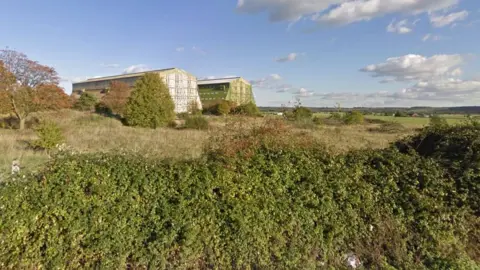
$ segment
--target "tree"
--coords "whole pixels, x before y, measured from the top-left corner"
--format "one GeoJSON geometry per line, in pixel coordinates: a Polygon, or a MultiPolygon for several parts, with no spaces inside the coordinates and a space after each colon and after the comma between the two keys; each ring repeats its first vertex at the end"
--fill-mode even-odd
{"type": "Polygon", "coordinates": [[[16,80],[20,85],[33,88],[41,84],[52,84],[57,85],[59,82],[59,77],[57,73],[54,68],[48,66],[42,65],[35,61],[30,60],[25,54],[13,50],[5,49],[0,51],[0,59],[4,64],[6,69],[10,72],[15,76],[16,80]]]}
{"type": "Polygon", "coordinates": [[[163,82],[157,74],[153,73],[148,73],[136,81],[133,91],[127,102],[125,110],[125,118],[127,125],[154,128],[165,126],[175,119],[175,105],[170,95],[168,87],[163,82]]]}
{"type": "Polygon", "coordinates": [[[57,85],[59,81],[59,77],[54,69],[40,64],[27,58],[25,54],[6,49],[0,51],[0,112],[5,113],[14,114],[18,119],[20,123],[20,129],[24,129],[26,119],[31,113],[46,110],[57,109],[64,105],[68,107],[65,102],[65,95],[61,89],[57,85]],[[60,104],[55,104],[60,101],[60,104]]]}
{"type": "Polygon", "coordinates": [[[56,85],[50,84],[43,84],[38,86],[37,85],[35,98],[34,102],[43,110],[57,110],[64,109],[72,107],[72,99],[65,92],[62,88],[56,85]]]}
{"type": "Polygon", "coordinates": [[[92,111],[97,103],[97,98],[93,95],[89,93],[85,92],[84,92],[75,103],[74,105],[74,109],[82,111],[92,111]]]}
{"type": "Polygon", "coordinates": [[[126,83],[118,81],[113,81],[110,86],[110,88],[106,95],[102,98],[101,102],[115,114],[122,116],[124,113],[126,104],[131,93],[130,86],[126,83]]]}

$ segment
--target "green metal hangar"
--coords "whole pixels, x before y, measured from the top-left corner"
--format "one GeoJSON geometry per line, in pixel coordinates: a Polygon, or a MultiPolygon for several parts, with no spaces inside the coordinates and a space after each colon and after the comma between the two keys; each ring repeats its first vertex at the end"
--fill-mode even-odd
{"type": "Polygon", "coordinates": [[[239,105],[249,103],[255,103],[255,101],[252,89],[252,85],[246,80],[240,77],[233,77],[231,78],[210,79],[202,80],[198,80],[198,91],[203,107],[206,108],[213,106],[219,103],[224,100],[231,101],[239,105]]]}
{"type": "Polygon", "coordinates": [[[111,82],[116,81],[124,82],[133,88],[135,81],[147,73],[154,73],[158,74],[165,84],[168,86],[170,94],[175,104],[175,112],[178,113],[188,112],[189,104],[196,103],[199,109],[201,109],[201,102],[199,97],[196,77],[189,73],[181,69],[175,68],[169,68],[144,72],[127,74],[89,79],[88,80],[72,84],[72,93],[74,96],[78,96],[85,92],[90,93],[100,98],[106,93],[110,87],[111,82]]]}

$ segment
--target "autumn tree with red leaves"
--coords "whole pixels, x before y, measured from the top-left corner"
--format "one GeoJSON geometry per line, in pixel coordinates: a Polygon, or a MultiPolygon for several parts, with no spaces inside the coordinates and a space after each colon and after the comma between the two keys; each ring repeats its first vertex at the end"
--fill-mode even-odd
{"type": "Polygon", "coordinates": [[[26,119],[31,113],[46,110],[66,108],[71,107],[70,100],[63,90],[58,86],[59,80],[57,72],[51,67],[42,65],[35,61],[29,60],[25,54],[8,49],[0,50],[0,113],[5,114],[12,114],[16,116],[20,123],[20,129],[24,129],[26,119]]]}
{"type": "Polygon", "coordinates": [[[102,99],[102,103],[114,113],[119,115],[123,115],[125,108],[126,104],[131,93],[130,86],[126,83],[118,81],[112,81],[110,87],[110,89],[102,99]]]}

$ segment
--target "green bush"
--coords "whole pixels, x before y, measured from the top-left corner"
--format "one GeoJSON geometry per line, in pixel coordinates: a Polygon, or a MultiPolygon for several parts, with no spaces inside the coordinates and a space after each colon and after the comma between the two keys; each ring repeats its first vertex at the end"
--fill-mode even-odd
{"type": "Polygon", "coordinates": [[[0,184],[1,227],[0,268],[52,268],[140,269],[346,269],[345,256],[353,252],[367,269],[478,269],[480,257],[470,251],[479,246],[478,242],[469,245],[469,232],[476,222],[464,206],[451,203],[459,196],[454,189],[456,183],[436,160],[409,152],[404,154],[394,149],[358,151],[338,156],[332,155],[312,137],[288,131],[281,122],[272,121],[270,125],[243,130],[236,133],[218,134],[207,148],[205,156],[197,160],[175,162],[154,160],[126,154],[92,154],[59,157],[50,162],[45,170],[32,178],[0,184]]]}
{"type": "Polygon", "coordinates": [[[186,118],[184,127],[188,129],[206,130],[209,126],[208,120],[203,116],[199,115],[194,115],[196,116],[190,116],[186,118]]]}
{"type": "Polygon", "coordinates": [[[231,111],[233,107],[231,103],[227,101],[223,101],[218,104],[217,103],[216,110],[216,114],[219,115],[228,115],[231,111]]]}
{"type": "Polygon", "coordinates": [[[424,157],[432,158],[441,164],[447,170],[449,174],[456,182],[456,191],[458,195],[455,198],[460,205],[466,204],[480,216],[480,125],[470,124],[463,124],[454,126],[435,126],[425,128],[421,133],[397,142],[393,145],[404,153],[415,152],[424,157]]]}
{"type": "Polygon", "coordinates": [[[437,115],[433,115],[430,119],[429,121],[429,125],[433,127],[444,127],[448,126],[447,120],[446,119],[441,117],[437,115]]]}
{"type": "Polygon", "coordinates": [[[35,128],[35,132],[39,139],[30,142],[31,147],[35,149],[44,150],[51,150],[60,144],[64,142],[64,137],[61,130],[55,122],[45,121],[40,123],[40,125],[35,128]]]}
{"type": "Polygon", "coordinates": [[[296,120],[307,119],[311,119],[313,115],[313,112],[308,108],[300,106],[297,106],[293,111],[293,116],[295,119],[296,120]]]}
{"type": "Polygon", "coordinates": [[[113,113],[112,109],[103,102],[100,102],[95,105],[95,111],[96,113],[108,116],[113,116],[113,113]]]}
{"type": "Polygon", "coordinates": [[[95,108],[96,103],[97,105],[97,98],[93,95],[89,93],[85,92],[84,93],[83,92],[77,101],[76,101],[74,105],[74,109],[82,111],[93,111],[95,108]]]}
{"type": "Polygon", "coordinates": [[[124,117],[128,126],[137,126],[151,128],[155,128],[167,126],[175,117],[175,105],[170,95],[168,87],[163,83],[158,74],[148,73],[135,82],[134,88],[127,102],[124,117]]]}
{"type": "Polygon", "coordinates": [[[352,111],[352,112],[345,114],[344,118],[343,119],[345,123],[345,124],[350,125],[363,124],[364,122],[364,116],[361,112],[357,111],[352,111]]]}
{"type": "Polygon", "coordinates": [[[259,116],[261,115],[260,111],[256,105],[255,103],[246,103],[248,104],[243,104],[238,106],[233,109],[232,108],[231,114],[241,115],[248,116],[259,116]]]}

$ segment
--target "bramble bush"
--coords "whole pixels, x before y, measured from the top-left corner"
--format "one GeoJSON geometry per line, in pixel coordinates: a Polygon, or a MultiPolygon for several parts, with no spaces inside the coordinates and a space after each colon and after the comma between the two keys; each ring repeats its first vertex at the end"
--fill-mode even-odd
{"type": "MultiPolygon", "coordinates": [[[[272,121],[265,125],[241,130],[228,126],[225,133],[214,134],[200,159],[185,161],[154,160],[128,154],[100,154],[66,155],[53,159],[42,172],[27,179],[1,183],[0,190],[1,225],[0,230],[0,268],[13,268],[190,269],[346,269],[345,256],[352,253],[358,257],[365,269],[478,269],[480,260],[478,249],[478,217],[473,214],[469,199],[457,204],[463,197],[457,192],[455,175],[446,173],[444,164],[422,153],[393,148],[351,152],[344,155],[334,155],[310,135],[294,133],[281,121],[272,121]]],[[[469,127],[461,134],[466,141],[473,140],[478,132],[469,127]]],[[[455,133],[447,133],[441,141],[456,143],[455,133]]],[[[461,157],[447,155],[444,146],[439,148],[444,158],[455,160],[461,157]]],[[[468,154],[470,150],[465,147],[456,149],[468,154]]]]}

